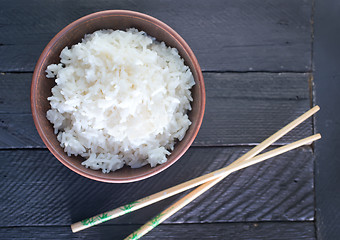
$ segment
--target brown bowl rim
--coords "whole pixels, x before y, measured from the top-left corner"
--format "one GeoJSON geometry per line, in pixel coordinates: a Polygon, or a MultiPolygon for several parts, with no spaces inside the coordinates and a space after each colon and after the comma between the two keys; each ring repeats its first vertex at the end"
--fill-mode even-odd
{"type": "Polygon", "coordinates": [[[109,183],[126,183],[138,181],[148,178],[157,174],[158,173],[163,171],[173,164],[186,152],[193,142],[197,135],[203,120],[205,109],[206,97],[203,76],[200,66],[192,50],[182,37],[174,30],[169,26],[163,22],[155,18],[143,13],[127,10],[106,10],[104,11],[96,12],[77,19],[65,27],[53,37],[51,41],[45,47],[36,64],[32,78],[31,89],[31,106],[34,123],[41,138],[51,153],[64,165],[81,176],[97,181],[109,183]],[[50,53],[53,46],[59,39],[63,35],[78,25],[78,23],[89,21],[97,17],[101,17],[107,15],[123,16],[127,17],[138,18],[139,20],[148,21],[167,32],[176,41],[181,45],[192,61],[195,70],[196,69],[201,91],[200,112],[199,118],[197,120],[197,127],[192,134],[192,135],[188,140],[188,142],[172,161],[168,161],[160,166],[163,167],[152,170],[144,174],[138,176],[119,179],[112,179],[109,174],[105,177],[101,177],[94,175],[92,175],[86,172],[72,164],[58,153],[58,151],[51,145],[49,140],[42,129],[41,124],[37,116],[37,109],[34,103],[36,102],[36,88],[38,80],[38,72],[40,74],[43,63],[50,53]]]}

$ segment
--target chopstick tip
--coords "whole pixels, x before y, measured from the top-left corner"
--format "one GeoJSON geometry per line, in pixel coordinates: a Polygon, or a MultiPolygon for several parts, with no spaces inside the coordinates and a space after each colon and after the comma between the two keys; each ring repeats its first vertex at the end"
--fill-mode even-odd
{"type": "Polygon", "coordinates": [[[71,224],[71,226],[70,226],[73,234],[74,233],[75,233],[79,231],[79,230],[75,228],[75,224],[71,224]]]}
{"type": "Polygon", "coordinates": [[[321,108],[317,105],[316,104],[313,108],[317,111],[321,110],[319,109],[321,108]]]}

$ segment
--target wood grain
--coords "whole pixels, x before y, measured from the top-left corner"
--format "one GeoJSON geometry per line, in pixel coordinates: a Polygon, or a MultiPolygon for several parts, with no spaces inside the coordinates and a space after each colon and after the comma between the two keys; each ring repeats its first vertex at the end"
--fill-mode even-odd
{"type": "MultiPolygon", "coordinates": [[[[190,149],[178,162],[165,171],[151,178],[139,182],[127,184],[107,184],[89,180],[74,173],[60,163],[46,150],[2,150],[0,157],[1,164],[0,177],[1,181],[0,190],[2,194],[0,205],[2,215],[7,217],[0,219],[0,226],[66,225],[120,206],[193,178],[218,169],[227,165],[250,149],[246,147],[213,147],[207,148],[195,147],[190,149]]],[[[238,172],[230,176],[165,222],[170,223],[201,223],[224,222],[262,221],[309,221],[314,219],[313,168],[313,154],[310,147],[303,147],[262,163],[238,172]]],[[[109,223],[126,224],[142,224],[180,197],[176,196],[135,212],[113,220],[109,223]]]]}
{"type": "MultiPolygon", "coordinates": [[[[206,73],[204,76],[206,83],[206,90],[207,98],[206,111],[201,129],[194,143],[197,146],[207,146],[258,143],[274,133],[286,124],[290,122],[302,114],[309,109],[309,74],[301,74],[283,73],[279,74],[259,73],[232,74],[212,73],[206,73]]],[[[309,119],[287,135],[277,142],[280,144],[297,140],[312,134],[312,121],[309,119]]]]}
{"type": "Polygon", "coordinates": [[[311,26],[312,8],[312,0],[301,1],[289,0],[264,1],[260,0],[208,1],[200,1],[199,5],[196,0],[182,1],[165,0],[160,2],[156,0],[130,1],[119,0],[113,1],[100,0],[95,2],[88,0],[79,2],[75,0],[67,1],[28,1],[23,0],[17,1],[3,0],[0,4],[2,11],[0,18],[0,28],[3,33],[0,37],[0,72],[11,72],[32,71],[39,56],[43,49],[56,33],[73,21],[85,15],[98,11],[110,9],[127,9],[142,12],[158,18],[176,30],[189,44],[197,56],[203,70],[214,71],[295,71],[302,72],[311,71],[311,54],[312,30],[311,26]]]}
{"type": "Polygon", "coordinates": [[[15,114],[22,113],[29,114],[31,113],[30,102],[30,90],[32,78],[32,74],[30,73],[13,74],[7,73],[0,73],[0,114],[12,113],[15,114]]]}
{"type": "MultiPolygon", "coordinates": [[[[193,146],[215,146],[246,145],[258,143],[263,140],[310,108],[309,84],[310,74],[287,73],[204,73],[207,98],[206,110],[202,126],[198,135],[194,142],[193,146]]],[[[36,131],[30,111],[29,87],[31,74],[8,74],[0,75],[0,148],[20,148],[45,147],[36,131]]],[[[312,120],[309,119],[276,143],[281,144],[298,140],[312,134],[312,120]]]]}
{"type": "Polygon", "coordinates": [[[34,124],[33,119],[31,114],[0,114],[0,149],[7,148],[46,148],[40,137],[37,132],[34,124]]]}
{"type": "MultiPolygon", "coordinates": [[[[143,237],[143,239],[192,239],[214,239],[265,240],[291,240],[301,239],[308,240],[315,239],[314,224],[311,222],[296,222],[292,223],[284,222],[278,222],[274,223],[268,222],[238,223],[202,224],[185,224],[181,225],[175,224],[162,224],[143,237]]],[[[48,239],[52,240],[57,239],[99,239],[103,240],[122,239],[140,226],[138,225],[100,225],[75,234],[73,234],[68,226],[50,227],[51,226],[41,227],[28,227],[6,228],[0,228],[1,239],[6,240],[21,240],[31,239],[48,239]]]]}

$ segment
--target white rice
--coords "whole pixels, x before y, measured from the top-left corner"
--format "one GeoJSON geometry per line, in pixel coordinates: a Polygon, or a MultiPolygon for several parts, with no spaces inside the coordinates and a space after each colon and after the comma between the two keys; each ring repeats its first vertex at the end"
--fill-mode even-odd
{"type": "Polygon", "coordinates": [[[119,169],[126,164],[134,168],[140,167],[149,163],[152,167],[165,162],[176,141],[181,141],[191,123],[186,112],[191,109],[190,103],[192,99],[190,89],[195,83],[191,72],[179,55],[177,49],[168,47],[163,43],[158,42],[143,32],[135,29],[129,29],[125,31],[101,30],[85,36],[82,42],[71,47],[63,49],[60,55],[61,60],[59,64],[49,65],[46,70],[48,78],[55,78],[56,85],[52,89],[52,96],[48,98],[51,108],[47,113],[47,118],[54,126],[54,130],[61,145],[68,155],[79,155],[87,159],[81,164],[95,170],[101,169],[105,173],[119,169]]]}

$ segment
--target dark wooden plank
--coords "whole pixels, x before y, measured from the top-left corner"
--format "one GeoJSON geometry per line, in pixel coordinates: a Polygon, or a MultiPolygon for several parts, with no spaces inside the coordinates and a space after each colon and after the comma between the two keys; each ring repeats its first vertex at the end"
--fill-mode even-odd
{"type": "MultiPolygon", "coordinates": [[[[151,178],[134,183],[126,184],[106,184],[84,178],[71,171],[61,164],[46,150],[2,150],[0,156],[1,167],[0,172],[1,185],[0,213],[5,217],[0,218],[0,226],[66,225],[108,210],[112,209],[201,175],[226,166],[251,148],[231,147],[225,148],[217,147],[203,148],[195,147],[189,149],[187,153],[175,164],[167,170],[151,178]]],[[[299,221],[314,220],[313,165],[313,153],[310,147],[303,147],[233,174],[166,221],[168,223],[235,222],[252,221],[299,221]]],[[[128,224],[142,224],[180,197],[176,196],[172,198],[111,221],[109,223],[128,224]]]]}
{"type": "Polygon", "coordinates": [[[0,148],[42,148],[46,148],[40,137],[37,132],[34,124],[33,119],[31,114],[0,114],[0,148]]]}
{"type": "MultiPolygon", "coordinates": [[[[206,80],[206,90],[207,98],[206,111],[201,129],[195,142],[196,145],[203,146],[258,143],[300,115],[308,109],[310,104],[309,95],[309,88],[308,84],[310,76],[307,74],[301,74],[283,73],[279,74],[259,73],[231,74],[211,73],[206,73],[204,76],[206,80]]],[[[312,121],[308,120],[279,141],[279,143],[284,143],[299,139],[312,133],[312,121]]]]}
{"type": "Polygon", "coordinates": [[[340,98],[339,92],[340,86],[340,75],[339,71],[340,53],[340,41],[339,20],[340,2],[335,0],[325,0],[327,1],[315,0],[315,39],[314,48],[315,70],[315,86],[314,90],[316,93],[315,102],[320,105],[322,111],[316,117],[316,127],[317,131],[322,133],[323,139],[315,144],[316,152],[316,173],[315,177],[316,187],[316,203],[317,235],[318,239],[323,240],[339,239],[340,233],[340,193],[339,189],[340,175],[340,164],[339,160],[340,150],[339,146],[340,140],[340,110],[339,106],[340,98]]]}
{"type": "MultiPolygon", "coordinates": [[[[204,120],[200,132],[194,142],[194,146],[213,146],[244,145],[258,143],[309,109],[310,104],[309,95],[310,74],[286,73],[204,73],[206,85],[207,102],[204,120]]],[[[18,148],[45,147],[35,129],[30,111],[29,96],[31,74],[5,74],[0,77],[0,148],[18,148]]],[[[312,120],[309,119],[277,143],[280,144],[293,141],[312,134],[312,120]]]]}
{"type": "Polygon", "coordinates": [[[32,78],[32,74],[30,73],[15,74],[1,73],[0,76],[0,114],[9,113],[15,113],[13,114],[24,113],[29,114],[31,113],[30,102],[30,87],[32,78]]]}
{"type": "Polygon", "coordinates": [[[289,0],[264,1],[260,0],[228,1],[200,1],[198,5],[196,0],[184,1],[177,1],[168,0],[160,2],[156,0],[130,1],[119,0],[113,1],[100,0],[94,2],[90,0],[82,1],[73,0],[69,1],[13,1],[7,0],[1,2],[0,30],[4,33],[0,37],[0,71],[32,71],[37,60],[44,47],[57,32],[73,21],[87,14],[102,10],[113,9],[126,9],[138,11],[151,15],[163,21],[175,29],[191,46],[198,58],[203,70],[216,71],[296,71],[303,72],[311,70],[311,30],[312,0],[301,1],[289,0]]]}
{"type": "MultiPolygon", "coordinates": [[[[145,239],[220,239],[236,239],[245,240],[254,239],[263,240],[267,239],[273,240],[306,239],[310,240],[315,239],[314,223],[310,222],[294,222],[290,223],[284,222],[278,222],[274,223],[268,222],[260,222],[258,223],[234,223],[212,224],[183,224],[179,225],[165,224],[160,225],[142,238],[145,239]]],[[[31,239],[48,239],[52,240],[57,239],[111,239],[122,239],[138,228],[140,225],[100,225],[75,234],[71,232],[69,227],[65,226],[55,227],[26,227],[4,228],[0,228],[1,239],[6,240],[20,239],[24,240],[31,239]]]]}

